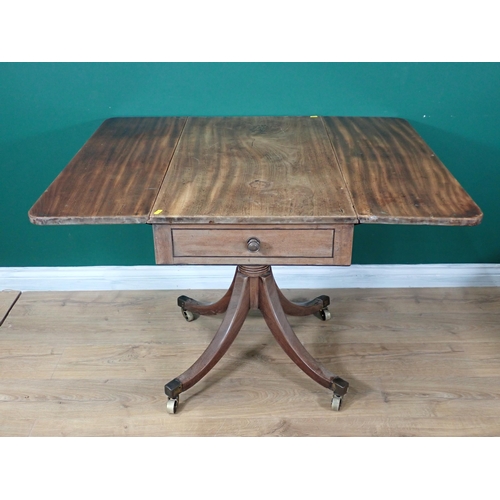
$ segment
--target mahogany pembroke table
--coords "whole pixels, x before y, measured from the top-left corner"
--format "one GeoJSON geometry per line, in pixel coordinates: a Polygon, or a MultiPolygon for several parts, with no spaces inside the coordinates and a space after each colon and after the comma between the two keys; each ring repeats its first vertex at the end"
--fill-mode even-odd
{"type": "Polygon", "coordinates": [[[329,297],[323,295],[304,303],[292,303],[282,294],[273,277],[271,265],[350,265],[354,226],[358,224],[394,224],[477,225],[483,217],[480,209],[407,121],[398,118],[356,117],[136,117],[107,119],[98,129],[30,210],[29,219],[36,224],[151,224],[157,264],[229,264],[237,266],[233,281],[223,298],[212,304],[204,304],[186,296],[179,297],[178,304],[188,322],[201,315],[225,314],[218,330],[208,347],[191,367],[165,385],[168,413],[176,413],[180,395],[207,374],[223,356],[237,335],[250,309],[259,309],[276,340],[292,360],[312,379],[333,392],[332,409],[338,410],[349,384],[313,358],[298,339],[287,320],[287,315],[315,315],[324,320],[329,319],[329,297]]]}

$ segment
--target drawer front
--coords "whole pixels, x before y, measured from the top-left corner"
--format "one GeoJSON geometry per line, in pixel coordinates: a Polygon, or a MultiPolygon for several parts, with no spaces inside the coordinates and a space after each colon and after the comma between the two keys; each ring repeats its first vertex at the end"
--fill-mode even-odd
{"type": "Polygon", "coordinates": [[[353,232],[353,224],[329,225],[294,226],[272,225],[266,226],[234,225],[223,227],[214,227],[210,225],[185,225],[153,224],[156,264],[273,264],[284,265],[350,265],[351,259],[353,232]]]}
{"type": "Polygon", "coordinates": [[[294,230],[278,229],[174,229],[172,231],[173,251],[173,257],[250,257],[254,258],[279,257],[285,258],[308,257],[316,257],[329,258],[333,257],[334,229],[298,229],[294,230]]]}

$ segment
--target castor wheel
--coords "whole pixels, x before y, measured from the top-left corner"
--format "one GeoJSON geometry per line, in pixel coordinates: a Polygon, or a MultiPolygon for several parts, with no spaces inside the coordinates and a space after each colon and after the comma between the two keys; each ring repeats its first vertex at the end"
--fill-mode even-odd
{"type": "Polygon", "coordinates": [[[186,321],[190,322],[196,320],[199,316],[199,314],[195,313],[192,312],[185,309],[182,309],[182,314],[186,321]]]}
{"type": "Polygon", "coordinates": [[[341,406],[342,401],[342,397],[340,396],[334,395],[331,402],[331,407],[333,411],[339,411],[341,406]]]}
{"type": "Polygon", "coordinates": [[[167,413],[171,414],[175,414],[177,411],[179,401],[178,398],[169,398],[167,402],[167,413]]]}
{"type": "Polygon", "coordinates": [[[327,321],[331,319],[331,314],[327,307],[326,307],[315,313],[316,318],[317,317],[323,321],[327,321]]]}

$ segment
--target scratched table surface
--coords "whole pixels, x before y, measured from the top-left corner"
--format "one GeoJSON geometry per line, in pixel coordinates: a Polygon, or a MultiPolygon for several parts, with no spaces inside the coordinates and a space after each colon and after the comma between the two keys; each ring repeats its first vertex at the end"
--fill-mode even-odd
{"type": "Polygon", "coordinates": [[[299,224],[303,223],[475,225],[483,219],[481,210],[408,122],[400,118],[347,117],[135,117],[107,119],[97,130],[30,210],[30,220],[36,224],[208,223],[221,224],[299,224]]]}

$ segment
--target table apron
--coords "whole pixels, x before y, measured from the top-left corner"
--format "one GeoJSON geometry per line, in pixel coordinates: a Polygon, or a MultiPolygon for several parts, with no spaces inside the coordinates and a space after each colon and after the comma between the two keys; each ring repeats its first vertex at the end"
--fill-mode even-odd
{"type": "Polygon", "coordinates": [[[353,224],[339,224],[335,225],[321,224],[283,225],[220,225],[216,226],[205,224],[153,224],[156,264],[227,264],[236,265],[241,264],[316,265],[350,265],[351,261],[353,233],[353,224]],[[249,249],[248,244],[249,240],[258,241],[258,249],[249,249]]]}

